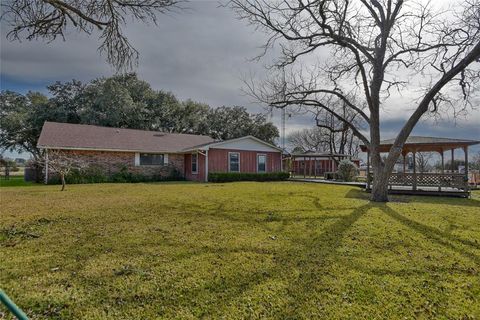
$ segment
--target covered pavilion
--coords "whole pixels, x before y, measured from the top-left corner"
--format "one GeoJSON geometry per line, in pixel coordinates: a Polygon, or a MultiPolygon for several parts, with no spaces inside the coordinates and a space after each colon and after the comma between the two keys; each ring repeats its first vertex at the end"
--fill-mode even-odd
{"type": "MultiPolygon", "coordinates": [[[[478,140],[457,139],[434,137],[410,136],[406,141],[402,149],[403,163],[403,172],[399,173],[392,173],[389,179],[389,188],[391,193],[437,194],[442,193],[468,195],[469,191],[468,176],[469,172],[468,163],[468,148],[473,145],[480,144],[478,140]],[[431,173],[417,172],[416,163],[416,154],[420,152],[438,152],[441,157],[441,173],[431,173]],[[462,149],[464,153],[464,169],[461,173],[459,168],[455,168],[454,150],[462,149]],[[411,152],[413,160],[413,172],[406,172],[406,157],[411,152]],[[451,164],[449,168],[445,168],[445,153],[450,152],[451,164]]],[[[370,155],[368,149],[365,145],[359,146],[363,152],[367,152],[367,190],[369,190],[371,185],[370,164],[370,155]]],[[[380,146],[380,152],[386,153],[390,151],[395,139],[391,139],[381,141],[380,146]]]]}

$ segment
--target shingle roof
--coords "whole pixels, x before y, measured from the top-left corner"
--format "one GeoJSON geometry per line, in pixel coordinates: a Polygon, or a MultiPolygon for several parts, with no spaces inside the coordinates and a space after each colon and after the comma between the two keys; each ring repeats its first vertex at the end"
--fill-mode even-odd
{"type": "MultiPolygon", "coordinates": [[[[456,143],[463,144],[476,144],[480,143],[480,141],[471,140],[465,139],[458,139],[448,138],[436,137],[414,136],[409,136],[404,144],[458,144],[456,143]]],[[[381,145],[390,145],[394,143],[395,139],[387,139],[380,142],[381,145]]]]}
{"type": "MultiPolygon", "coordinates": [[[[468,146],[478,144],[480,144],[480,141],[476,140],[460,139],[448,138],[436,137],[414,136],[409,136],[404,144],[403,150],[408,152],[413,151],[420,151],[418,152],[427,151],[444,151],[468,146]]],[[[380,141],[380,152],[388,152],[396,139],[388,139],[380,141]]],[[[363,152],[366,152],[367,150],[366,146],[362,144],[360,147],[363,152]]]]}
{"type": "Polygon", "coordinates": [[[197,145],[214,142],[210,136],[187,134],[176,134],[142,130],[129,129],[106,127],[91,125],[62,123],[54,122],[45,122],[37,144],[38,148],[51,148],[109,150],[147,152],[180,152],[184,149],[190,148],[197,145]]]}

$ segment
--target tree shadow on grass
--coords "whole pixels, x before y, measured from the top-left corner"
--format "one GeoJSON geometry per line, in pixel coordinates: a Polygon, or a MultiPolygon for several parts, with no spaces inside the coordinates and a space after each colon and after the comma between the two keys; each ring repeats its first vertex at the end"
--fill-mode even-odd
{"type": "Polygon", "coordinates": [[[345,235],[350,228],[365,214],[373,207],[378,205],[368,203],[353,210],[351,214],[340,217],[336,222],[328,226],[325,231],[309,241],[302,240],[298,241],[297,251],[288,253],[284,258],[286,260],[278,259],[278,263],[291,263],[292,255],[298,256],[291,267],[301,271],[298,281],[290,282],[288,291],[295,294],[295,298],[287,310],[291,310],[285,316],[286,318],[295,317],[304,304],[311,300],[312,291],[320,291],[329,290],[328,286],[322,283],[322,279],[329,274],[328,268],[337,260],[337,250],[342,244],[345,235]]]}
{"type": "MultiPolygon", "coordinates": [[[[476,199],[469,199],[456,197],[438,196],[425,196],[417,195],[419,196],[409,195],[389,195],[390,202],[430,204],[441,205],[463,206],[470,207],[476,207],[480,208],[480,201],[476,199]]],[[[346,193],[346,198],[354,199],[370,200],[370,194],[365,191],[358,189],[352,189],[346,193]]],[[[480,216],[480,209],[479,214],[480,216]]]]}
{"type": "Polygon", "coordinates": [[[464,248],[463,246],[467,246],[475,250],[480,250],[480,244],[476,242],[465,239],[458,238],[447,232],[444,232],[435,228],[425,225],[410,219],[399,213],[386,205],[384,205],[379,207],[385,214],[409,228],[421,234],[427,238],[462,255],[470,259],[480,265],[480,257],[464,248]]]}
{"type": "Polygon", "coordinates": [[[405,268],[394,270],[390,268],[386,267],[367,267],[363,264],[362,264],[353,261],[349,264],[349,268],[355,269],[359,272],[381,277],[386,276],[395,276],[404,278],[414,276],[419,276],[426,275],[431,276],[434,274],[459,274],[468,276],[472,276],[478,275],[479,271],[471,267],[465,266],[458,264],[454,264],[449,267],[442,267],[434,265],[411,268],[405,268]]]}
{"type": "MultiPolygon", "coordinates": [[[[227,257],[233,253],[247,253],[272,255],[274,265],[269,267],[260,267],[257,271],[247,274],[240,272],[213,279],[200,288],[187,292],[182,295],[199,296],[205,294],[205,290],[223,300],[222,305],[234,305],[238,299],[241,299],[242,294],[254,287],[271,280],[288,281],[286,291],[288,295],[286,305],[282,307],[283,313],[282,318],[296,317],[304,304],[310,302],[313,291],[329,290],[328,285],[322,284],[322,279],[330,274],[328,268],[338,259],[337,250],[341,245],[346,233],[369,209],[378,205],[369,203],[358,207],[349,214],[342,216],[336,216],[336,221],[329,224],[319,235],[309,238],[301,237],[289,240],[295,245],[291,249],[281,250],[272,249],[264,251],[254,247],[244,246],[237,248],[219,248],[199,247],[181,259],[188,259],[194,255],[205,254],[213,254],[227,257]],[[299,278],[292,281],[292,272],[299,272],[299,278]]],[[[219,312],[214,306],[204,307],[205,314],[211,316],[219,312]]],[[[179,303],[174,301],[169,302],[165,301],[166,305],[179,303]]],[[[188,303],[181,306],[188,308],[188,303]]]]}

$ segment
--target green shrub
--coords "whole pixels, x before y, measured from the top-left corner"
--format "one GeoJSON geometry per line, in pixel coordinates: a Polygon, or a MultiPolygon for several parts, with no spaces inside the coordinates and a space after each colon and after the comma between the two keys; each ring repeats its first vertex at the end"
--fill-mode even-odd
{"type": "Polygon", "coordinates": [[[108,177],[105,173],[103,168],[99,166],[91,166],[82,170],[76,169],[72,170],[72,171],[66,178],[66,182],[71,184],[92,183],[99,183],[108,182],[108,177]]]}
{"type": "Polygon", "coordinates": [[[289,178],[289,173],[287,172],[258,173],[236,173],[228,172],[222,173],[209,173],[208,178],[209,182],[224,182],[247,181],[281,181],[285,180],[289,178]]]}
{"type": "MultiPolygon", "coordinates": [[[[82,170],[76,169],[72,169],[70,173],[65,178],[67,184],[103,183],[132,183],[149,182],[172,181],[177,181],[184,180],[180,172],[174,168],[168,168],[167,172],[160,173],[153,175],[146,175],[139,173],[130,171],[127,166],[122,166],[119,170],[113,173],[107,174],[102,166],[91,166],[82,170]]],[[[49,184],[59,184],[60,182],[58,175],[52,173],[49,180],[49,184]]]]}
{"type": "Polygon", "coordinates": [[[348,159],[341,160],[338,166],[337,172],[339,179],[340,179],[347,182],[353,181],[358,174],[358,169],[356,165],[348,159]]]}

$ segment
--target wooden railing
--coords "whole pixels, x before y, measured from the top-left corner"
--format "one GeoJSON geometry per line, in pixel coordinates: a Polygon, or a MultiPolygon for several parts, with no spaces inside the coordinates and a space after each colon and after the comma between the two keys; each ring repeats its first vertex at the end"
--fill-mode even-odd
{"type": "MultiPolygon", "coordinates": [[[[437,187],[440,191],[442,187],[445,188],[454,188],[466,190],[468,189],[468,182],[465,174],[457,173],[392,173],[389,179],[388,183],[389,187],[396,186],[411,186],[415,190],[418,186],[431,187],[437,187]]],[[[372,179],[370,174],[370,182],[372,179]]]]}

